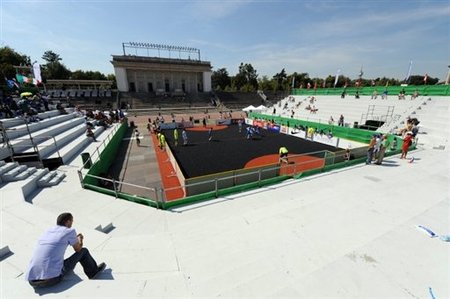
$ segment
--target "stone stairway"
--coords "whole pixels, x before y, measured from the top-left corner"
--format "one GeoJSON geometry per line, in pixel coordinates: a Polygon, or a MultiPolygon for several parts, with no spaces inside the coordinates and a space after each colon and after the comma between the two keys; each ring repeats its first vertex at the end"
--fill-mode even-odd
{"type": "Polygon", "coordinates": [[[25,165],[21,165],[16,162],[10,162],[0,161],[0,190],[6,194],[12,194],[8,191],[18,190],[22,192],[13,192],[16,194],[20,194],[25,199],[38,188],[51,187],[59,184],[65,177],[65,173],[58,170],[50,171],[46,168],[37,169],[36,167],[29,167],[25,165]]]}
{"type": "MultiPolygon", "coordinates": [[[[58,111],[50,111],[38,114],[39,122],[26,123],[24,119],[17,118],[0,120],[5,134],[0,145],[0,190],[3,196],[18,196],[26,199],[37,190],[44,188],[58,185],[66,176],[65,172],[57,169],[59,165],[69,164],[88,148],[90,144],[96,145],[92,138],[86,136],[86,119],[81,115],[69,110],[69,114],[60,115],[58,111]]],[[[103,138],[104,127],[96,126],[93,130],[95,136],[100,145],[103,138]]]]}

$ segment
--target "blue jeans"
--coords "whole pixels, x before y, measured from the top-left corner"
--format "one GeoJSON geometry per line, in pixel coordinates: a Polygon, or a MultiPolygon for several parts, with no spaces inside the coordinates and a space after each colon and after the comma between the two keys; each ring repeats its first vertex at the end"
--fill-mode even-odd
{"type": "Polygon", "coordinates": [[[36,288],[43,287],[47,287],[52,286],[58,283],[63,279],[64,275],[73,270],[79,261],[82,266],[85,274],[90,278],[96,274],[98,270],[98,265],[89,252],[88,248],[83,248],[78,252],[76,252],[66,259],[65,258],[62,273],[58,276],[53,278],[41,280],[35,280],[29,281],[30,285],[36,288]]]}
{"type": "Polygon", "coordinates": [[[366,164],[371,164],[373,157],[374,152],[374,148],[369,148],[371,149],[368,149],[367,153],[367,157],[366,164]]]}

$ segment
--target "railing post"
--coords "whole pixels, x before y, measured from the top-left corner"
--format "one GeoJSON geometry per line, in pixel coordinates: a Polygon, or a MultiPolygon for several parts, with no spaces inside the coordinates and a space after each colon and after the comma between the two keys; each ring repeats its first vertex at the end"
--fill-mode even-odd
{"type": "Polygon", "coordinates": [[[81,170],[78,170],[78,174],[80,181],[80,185],[81,183],[82,188],[84,188],[84,184],[81,170]]]}
{"type": "Polygon", "coordinates": [[[158,189],[156,188],[154,188],[154,193],[156,205],[156,208],[159,209],[159,201],[160,201],[158,193],[158,189]]]}
{"type": "Polygon", "coordinates": [[[165,206],[165,200],[166,202],[164,194],[164,189],[162,188],[160,188],[160,197],[162,204],[162,208],[166,207],[165,206]]]}
{"type": "Polygon", "coordinates": [[[113,183],[113,187],[115,194],[116,200],[118,198],[118,194],[116,184],[116,180],[113,178],[112,177],[113,183]]]}
{"type": "Polygon", "coordinates": [[[219,179],[215,178],[215,196],[217,199],[218,195],[218,180],[219,179]]]}

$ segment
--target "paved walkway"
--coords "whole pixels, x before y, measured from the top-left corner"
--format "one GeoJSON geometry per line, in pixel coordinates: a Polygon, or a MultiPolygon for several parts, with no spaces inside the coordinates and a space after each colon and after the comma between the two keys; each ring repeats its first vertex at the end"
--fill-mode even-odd
{"type": "Polygon", "coordinates": [[[133,121],[137,126],[140,133],[141,144],[138,147],[133,132],[133,130],[130,126],[123,139],[117,157],[123,157],[112,166],[111,173],[115,179],[134,185],[121,185],[120,191],[131,194],[140,195],[154,199],[155,195],[153,188],[161,188],[161,179],[157,160],[152,140],[146,128],[147,118],[144,116],[132,117],[129,118],[129,122],[133,121]],[[136,186],[142,186],[152,189],[144,189],[136,186]]]}

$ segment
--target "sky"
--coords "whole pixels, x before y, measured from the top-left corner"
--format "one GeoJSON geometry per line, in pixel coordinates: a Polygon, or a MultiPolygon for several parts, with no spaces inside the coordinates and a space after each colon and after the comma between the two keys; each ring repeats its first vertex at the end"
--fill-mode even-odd
{"type": "MultiPolygon", "coordinates": [[[[99,71],[105,74],[114,73],[110,55],[123,55],[122,42],[140,42],[200,48],[202,60],[210,61],[213,69],[226,68],[230,75],[236,75],[240,62],[252,64],[260,78],[265,75],[270,78],[284,68],[287,73],[308,73],[310,77],[334,76],[339,68],[340,74],[355,79],[362,67],[365,78],[387,77],[401,79],[405,78],[412,60],[412,74],[432,76],[444,80],[449,70],[450,60],[450,0],[295,0],[243,0],[239,1],[217,0],[152,1],[148,0],[32,0],[26,1],[0,0],[0,46],[8,46],[40,63],[45,63],[41,56],[49,49],[61,56],[63,62],[70,70],[99,71]]],[[[158,52],[128,49],[127,54],[146,56],[158,56],[158,52]]],[[[188,58],[172,52],[170,57],[188,58]]],[[[160,52],[161,57],[169,57],[169,52],[160,52]]]]}

